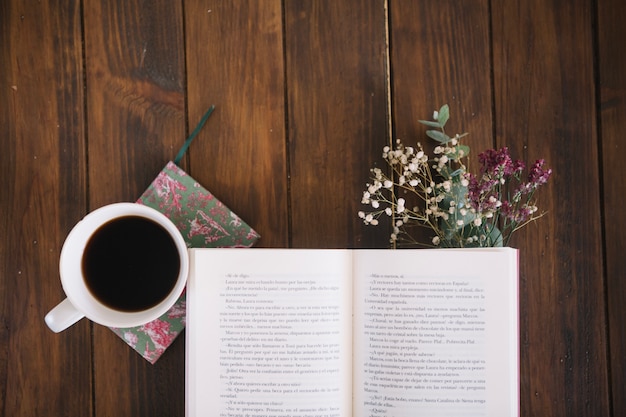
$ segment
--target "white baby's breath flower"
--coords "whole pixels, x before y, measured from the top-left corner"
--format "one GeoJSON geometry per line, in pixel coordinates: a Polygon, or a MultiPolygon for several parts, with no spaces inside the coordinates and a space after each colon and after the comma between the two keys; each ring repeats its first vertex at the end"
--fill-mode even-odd
{"type": "Polygon", "coordinates": [[[392,188],[393,184],[393,182],[389,180],[385,180],[383,184],[384,188],[388,189],[392,188]]]}
{"type": "Polygon", "coordinates": [[[479,225],[480,227],[482,223],[482,219],[479,217],[478,217],[474,219],[473,224],[478,227],[479,225]]]}
{"type": "Polygon", "coordinates": [[[377,180],[373,182],[375,183],[371,185],[366,189],[372,194],[374,194],[379,190],[380,190],[383,185],[383,183],[377,180]]]}
{"type": "Polygon", "coordinates": [[[437,245],[436,246],[440,244],[440,240],[439,236],[434,236],[432,239],[432,240],[433,245],[437,245]]]}
{"type": "Polygon", "coordinates": [[[403,198],[399,198],[397,202],[397,213],[399,214],[405,211],[405,199],[403,198]]]}
{"type": "Polygon", "coordinates": [[[376,209],[379,208],[380,204],[378,200],[372,200],[371,202],[371,206],[376,209]]]}

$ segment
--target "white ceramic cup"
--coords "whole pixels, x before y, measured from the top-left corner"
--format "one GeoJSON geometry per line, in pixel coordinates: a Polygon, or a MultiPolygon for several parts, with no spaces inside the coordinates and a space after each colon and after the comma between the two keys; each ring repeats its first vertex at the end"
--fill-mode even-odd
{"type": "Polygon", "coordinates": [[[178,229],[166,216],[154,209],[140,204],[130,203],[114,203],[100,208],[90,213],[74,226],[65,240],[61,253],[59,267],[62,286],[67,297],[46,315],[45,322],[52,331],[60,333],[84,317],[104,326],[115,327],[134,327],[150,322],[167,312],[177,300],[185,287],[189,268],[189,260],[186,244],[178,229]],[[100,227],[114,219],[127,216],[140,216],[156,222],[169,234],[175,244],[180,261],[180,265],[176,281],[171,291],[157,304],[144,310],[136,311],[122,311],[111,308],[99,301],[89,290],[83,278],[82,258],[87,244],[92,236],[100,227]]]}

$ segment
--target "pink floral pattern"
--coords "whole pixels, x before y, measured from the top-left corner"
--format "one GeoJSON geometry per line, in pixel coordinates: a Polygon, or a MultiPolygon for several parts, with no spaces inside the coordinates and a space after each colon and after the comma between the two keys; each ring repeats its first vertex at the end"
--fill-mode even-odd
{"type": "MultiPolygon", "coordinates": [[[[181,232],[189,247],[251,247],[259,238],[259,234],[173,162],[169,162],[139,199],[136,203],[146,205],[156,209],[168,216],[181,232]]],[[[186,324],[186,295],[184,290],[175,305],[161,317],[145,325],[133,328],[111,328],[111,330],[153,365],[182,331],[186,324]]]]}

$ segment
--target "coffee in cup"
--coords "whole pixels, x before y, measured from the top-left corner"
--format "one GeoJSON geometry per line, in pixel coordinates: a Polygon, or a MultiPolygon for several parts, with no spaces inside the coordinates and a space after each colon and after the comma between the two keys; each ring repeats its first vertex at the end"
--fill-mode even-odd
{"type": "Polygon", "coordinates": [[[100,324],[112,327],[134,327],[156,319],[167,311],[177,300],[185,286],[188,269],[188,256],[185,242],[175,225],[163,214],[147,206],[131,203],[117,203],[100,208],[89,214],[72,229],[63,246],[60,259],[60,269],[61,281],[67,298],[47,314],[45,321],[53,331],[60,332],[84,317],[100,324]]]}

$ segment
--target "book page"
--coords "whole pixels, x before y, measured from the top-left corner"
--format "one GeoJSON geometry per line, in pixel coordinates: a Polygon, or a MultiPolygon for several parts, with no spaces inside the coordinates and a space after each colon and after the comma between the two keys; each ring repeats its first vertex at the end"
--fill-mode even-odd
{"type": "Polygon", "coordinates": [[[334,417],[351,415],[351,333],[350,252],[339,250],[200,249],[192,251],[192,273],[188,284],[187,363],[187,415],[220,417],[253,416],[334,417]]]}
{"type": "Polygon", "coordinates": [[[494,250],[434,250],[398,250],[385,253],[364,251],[355,252],[355,263],[354,390],[356,415],[376,417],[451,416],[518,416],[517,253],[512,249],[494,250]]]}

